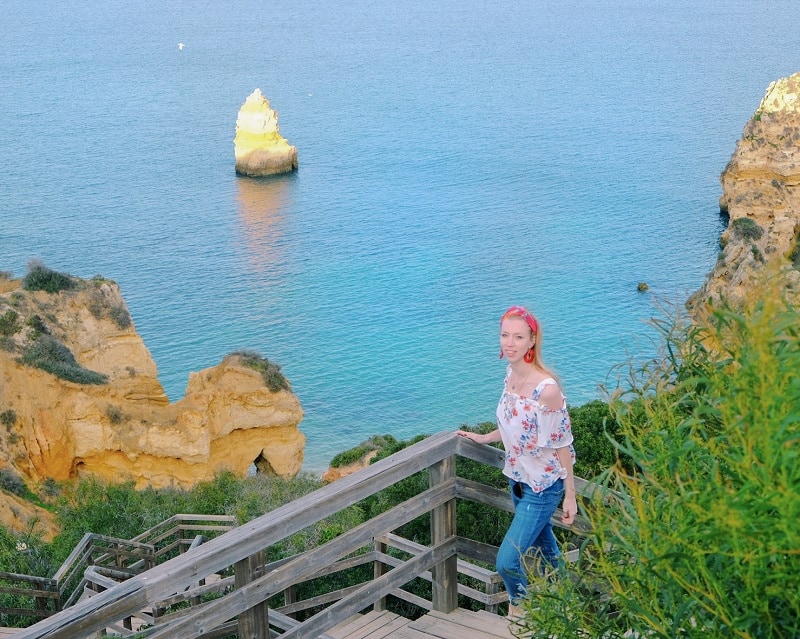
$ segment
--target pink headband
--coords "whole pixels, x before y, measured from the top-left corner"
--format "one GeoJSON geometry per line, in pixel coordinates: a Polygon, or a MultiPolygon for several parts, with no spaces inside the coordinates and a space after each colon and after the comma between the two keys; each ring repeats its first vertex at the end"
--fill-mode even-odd
{"type": "Polygon", "coordinates": [[[501,324],[506,319],[511,316],[517,316],[523,318],[531,329],[534,335],[537,335],[538,331],[538,323],[536,319],[528,310],[521,306],[512,306],[505,312],[500,321],[501,324]]]}

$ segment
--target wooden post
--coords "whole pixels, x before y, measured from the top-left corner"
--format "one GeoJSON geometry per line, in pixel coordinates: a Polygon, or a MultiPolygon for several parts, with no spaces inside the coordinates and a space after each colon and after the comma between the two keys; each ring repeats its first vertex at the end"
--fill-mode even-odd
{"type": "MultiPolygon", "coordinates": [[[[293,585],[283,590],[284,601],[284,605],[288,606],[297,602],[297,589],[295,585],[293,585]]],[[[296,613],[290,613],[289,616],[293,618],[296,618],[296,613]]]]}
{"type": "MultiPolygon", "coordinates": [[[[377,558],[374,562],[374,579],[377,579],[383,575],[386,571],[386,567],[384,563],[377,558]]],[[[386,597],[382,597],[373,603],[373,610],[377,612],[386,610],[386,597]]],[[[373,541],[375,553],[386,553],[387,549],[387,545],[378,539],[373,541]]]]}
{"type": "MultiPolygon", "coordinates": [[[[254,605],[238,616],[238,639],[270,639],[268,620],[268,606],[266,601],[254,605]]],[[[237,588],[245,585],[263,575],[265,563],[263,550],[258,552],[234,564],[234,581],[237,588]]]]}
{"type": "MultiPolygon", "coordinates": [[[[434,610],[446,613],[450,613],[458,607],[457,556],[452,556],[432,568],[432,606],[434,610]]],[[[456,500],[454,498],[431,511],[431,539],[434,546],[448,538],[456,535],[456,500]]],[[[430,487],[434,487],[456,476],[456,456],[451,456],[431,466],[429,470],[430,487]]]]}

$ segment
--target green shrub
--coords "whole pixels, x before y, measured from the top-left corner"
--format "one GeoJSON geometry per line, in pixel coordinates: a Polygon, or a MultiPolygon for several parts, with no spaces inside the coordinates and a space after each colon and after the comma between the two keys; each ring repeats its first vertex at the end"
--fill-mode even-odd
{"type": "Polygon", "coordinates": [[[268,388],[273,392],[277,392],[281,390],[288,390],[290,386],[289,382],[282,373],[279,365],[270,361],[254,351],[236,351],[229,356],[237,356],[241,364],[259,372],[268,388]]]}
{"type": "Polygon", "coordinates": [[[108,418],[112,424],[119,425],[129,417],[118,407],[110,404],[106,406],[105,413],[108,418]]]}
{"type": "Polygon", "coordinates": [[[32,263],[29,267],[28,272],[23,280],[23,289],[30,291],[34,291],[41,290],[52,294],[65,290],[69,290],[76,287],[76,282],[71,276],[61,273],[52,270],[39,263],[32,263]]]}
{"type": "Polygon", "coordinates": [[[737,239],[753,241],[760,239],[763,234],[763,228],[751,219],[746,217],[736,218],[731,222],[730,227],[733,234],[737,239]]]}
{"type": "Polygon", "coordinates": [[[118,303],[108,295],[108,289],[101,287],[105,281],[100,276],[96,276],[91,282],[88,291],[88,298],[87,307],[90,313],[97,319],[110,319],[121,329],[127,328],[132,325],[132,320],[127,308],[123,305],[118,303]]]}
{"type": "Polygon", "coordinates": [[[389,446],[393,446],[397,444],[397,440],[391,435],[387,434],[385,435],[375,435],[371,437],[366,441],[353,448],[339,453],[331,460],[330,465],[333,469],[349,465],[358,462],[371,452],[383,449],[389,446]]]}
{"type": "Polygon", "coordinates": [[[26,365],[38,368],[65,380],[80,384],[105,384],[108,380],[106,375],[87,369],[78,364],[70,350],[66,346],[49,336],[44,335],[26,346],[19,361],[26,365]]]}
{"type": "Polygon", "coordinates": [[[8,429],[16,423],[17,419],[16,412],[12,409],[8,409],[0,413],[0,424],[3,424],[8,429]]]}
{"type": "Polygon", "coordinates": [[[37,339],[39,336],[44,334],[49,335],[50,331],[44,323],[42,319],[39,315],[33,315],[26,320],[25,324],[32,330],[33,334],[33,339],[37,339]]]}
{"type": "Polygon", "coordinates": [[[580,477],[591,480],[606,472],[618,462],[630,469],[631,461],[624,453],[620,454],[618,444],[621,440],[619,423],[613,414],[608,403],[600,400],[594,400],[577,407],[569,406],[569,411],[572,427],[576,452],[575,474],[580,477]]]}
{"type": "Polygon", "coordinates": [[[114,306],[109,311],[109,318],[121,329],[126,329],[132,325],[132,319],[127,309],[122,306],[114,306]]]}
{"type": "Polygon", "coordinates": [[[19,321],[19,314],[12,309],[9,309],[0,316],[0,336],[9,337],[17,333],[21,327],[19,321]]]}
{"type": "Polygon", "coordinates": [[[26,487],[23,481],[15,472],[8,468],[2,468],[0,471],[0,488],[17,495],[21,496],[26,493],[26,487]]]}
{"type": "Polygon", "coordinates": [[[740,313],[725,309],[717,311],[707,324],[664,330],[667,358],[646,371],[632,392],[633,402],[614,404],[623,441],[620,447],[635,463],[635,472],[627,472],[619,465],[609,474],[607,500],[592,502],[588,512],[594,528],[593,543],[584,554],[580,572],[564,569],[571,575],[550,588],[540,583],[532,589],[526,617],[533,637],[622,637],[627,631],[641,637],[702,639],[743,638],[781,639],[800,636],[800,563],[797,559],[800,546],[800,326],[800,313],[780,301],[778,291],[758,291],[762,300],[740,313]]]}

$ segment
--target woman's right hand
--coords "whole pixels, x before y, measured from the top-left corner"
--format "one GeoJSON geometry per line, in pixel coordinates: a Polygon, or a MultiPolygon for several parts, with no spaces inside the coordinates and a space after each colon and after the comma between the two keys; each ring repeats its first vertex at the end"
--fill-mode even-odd
{"type": "Polygon", "coordinates": [[[490,433],[482,434],[457,429],[456,434],[469,439],[477,443],[488,444],[501,441],[501,435],[499,429],[496,429],[490,433]]]}

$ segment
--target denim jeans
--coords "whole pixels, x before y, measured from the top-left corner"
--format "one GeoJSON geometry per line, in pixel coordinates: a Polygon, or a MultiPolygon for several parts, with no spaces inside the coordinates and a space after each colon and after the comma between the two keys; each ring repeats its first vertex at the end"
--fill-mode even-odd
{"type": "Polygon", "coordinates": [[[497,570],[503,580],[511,602],[516,603],[520,597],[524,595],[528,582],[527,571],[542,567],[542,562],[554,566],[561,554],[549,520],[563,498],[563,480],[559,479],[553,485],[541,492],[535,494],[528,484],[520,483],[516,485],[522,488],[521,498],[513,490],[515,482],[510,482],[515,510],[514,517],[499,549],[496,562],[497,570]]]}

